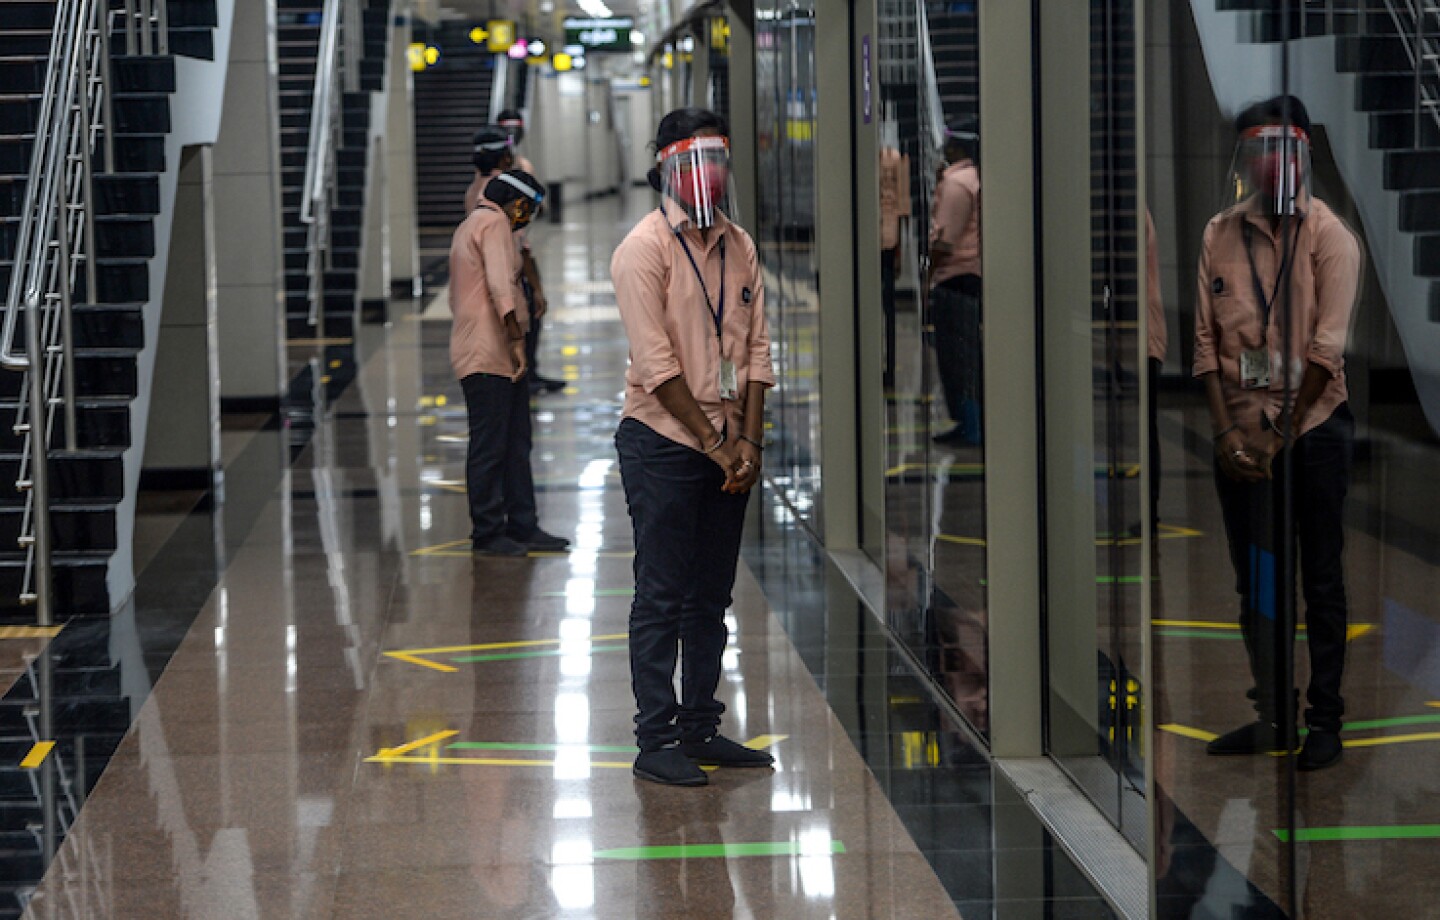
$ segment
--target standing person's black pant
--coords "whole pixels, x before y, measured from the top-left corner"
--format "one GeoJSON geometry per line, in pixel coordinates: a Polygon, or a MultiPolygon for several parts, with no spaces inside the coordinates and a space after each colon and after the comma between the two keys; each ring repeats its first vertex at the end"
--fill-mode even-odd
{"type": "Polygon", "coordinates": [[[472,374],[460,380],[466,401],[469,431],[466,471],[466,483],[472,521],[472,541],[478,543],[503,535],[527,537],[537,532],[538,523],[530,459],[532,443],[529,388],[525,382],[513,383],[506,377],[487,374],[472,374]]]}
{"type": "Polygon", "coordinates": [[[724,474],[712,460],[693,449],[670,440],[634,419],[624,419],[615,437],[622,478],[634,531],[636,588],[629,623],[632,684],[637,703],[636,734],[641,752],[656,751],[676,741],[700,742],[715,734],[725,707],[715,697],[722,670],[721,660],[729,637],[723,616],[731,601],[748,495],[722,492],[724,474]],[[677,704],[672,682],[678,656],[681,664],[681,697],[677,704]]]}
{"type": "Polygon", "coordinates": [[[981,314],[981,279],[975,275],[964,275],[934,286],[931,292],[932,321],[934,326],[938,370],[950,416],[958,424],[975,427],[974,435],[978,437],[982,371],[981,314]]]}
{"type": "MultiPolygon", "coordinates": [[[[1161,489],[1161,449],[1158,429],[1159,381],[1163,367],[1163,362],[1159,358],[1149,357],[1147,363],[1148,417],[1148,436],[1149,458],[1148,483],[1150,498],[1150,512],[1152,524],[1158,532],[1159,513],[1159,504],[1161,489]]],[[[1157,531],[1154,538],[1159,539],[1157,531]]]]}
{"type": "Polygon", "coordinates": [[[1298,548],[1311,666],[1306,722],[1310,729],[1339,732],[1345,707],[1341,691],[1347,636],[1347,605],[1343,567],[1344,528],[1343,515],[1353,459],[1354,420],[1346,404],[1340,405],[1326,422],[1298,438],[1292,447],[1291,482],[1286,481],[1284,451],[1272,460],[1273,480],[1257,483],[1236,482],[1216,469],[1217,487],[1242,604],[1240,622],[1255,684],[1251,693],[1262,721],[1282,722],[1276,698],[1293,694],[1277,688],[1284,678],[1278,671],[1282,643],[1293,642],[1293,635],[1280,636],[1279,595],[1283,577],[1279,571],[1282,541],[1290,538],[1298,548]],[[1293,487],[1294,534],[1286,536],[1282,527],[1282,498],[1287,487],[1293,487]]]}

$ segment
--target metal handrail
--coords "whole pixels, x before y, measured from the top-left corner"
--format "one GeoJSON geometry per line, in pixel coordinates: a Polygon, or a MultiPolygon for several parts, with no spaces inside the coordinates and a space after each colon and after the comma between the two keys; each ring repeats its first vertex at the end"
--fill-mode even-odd
{"type": "Polygon", "coordinates": [[[330,233],[327,204],[335,178],[336,155],[334,135],[343,94],[338,91],[340,77],[339,42],[345,0],[326,0],[323,10],[310,122],[305,174],[299,219],[310,228],[307,234],[307,244],[310,281],[310,302],[309,325],[316,326],[320,322],[324,292],[323,280],[330,233]]]}
{"type": "Polygon", "coordinates": [[[52,623],[48,458],[49,436],[58,410],[64,414],[65,449],[76,450],[77,440],[72,300],[83,279],[87,296],[95,297],[98,289],[93,198],[94,161],[98,147],[109,169],[114,167],[110,89],[108,4],[103,0],[59,0],[48,59],[0,335],[0,368],[24,373],[13,431],[23,439],[16,488],[25,494],[18,545],[27,552],[20,600],[36,605],[39,625],[52,623]],[[26,311],[25,347],[21,354],[15,340],[22,310],[26,311]]]}
{"type": "Polygon", "coordinates": [[[1440,52],[1433,47],[1433,43],[1440,35],[1430,34],[1427,20],[1440,14],[1440,6],[1430,4],[1423,0],[1385,0],[1385,5],[1414,70],[1413,97],[1413,139],[1415,147],[1422,147],[1424,118],[1427,110],[1432,120],[1440,129],[1440,52]]]}

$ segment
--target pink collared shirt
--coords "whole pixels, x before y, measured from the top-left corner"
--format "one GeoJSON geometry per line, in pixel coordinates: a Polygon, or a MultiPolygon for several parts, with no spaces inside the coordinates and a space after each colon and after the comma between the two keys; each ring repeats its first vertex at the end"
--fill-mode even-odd
{"type": "Polygon", "coordinates": [[[1283,252],[1272,223],[1247,202],[1214,216],[1205,230],[1197,280],[1198,297],[1195,337],[1194,376],[1219,372],[1232,422],[1248,435],[1259,434],[1263,416],[1277,421],[1285,395],[1285,356],[1289,361],[1291,387],[1297,390],[1309,363],[1328,371],[1330,380],[1301,423],[1302,434],[1322,424],[1348,396],[1343,360],[1349,327],[1357,299],[1363,256],[1356,236],[1322,200],[1313,197],[1296,236],[1292,225],[1286,244],[1295,246],[1288,303],[1293,330],[1290,347],[1285,349],[1279,326],[1287,298],[1280,297],[1272,309],[1268,326],[1262,332],[1260,307],[1245,243],[1243,226],[1250,224],[1255,269],[1268,297],[1272,295],[1283,252]],[[1271,386],[1267,389],[1244,389],[1240,384],[1240,354],[1263,345],[1270,354],[1271,386]]]}
{"type": "Polygon", "coordinates": [[[978,168],[968,159],[949,165],[936,187],[932,210],[930,238],[934,268],[932,282],[938,284],[966,274],[981,275],[981,188],[978,168]],[[948,244],[948,250],[934,249],[936,243],[948,244]]]}
{"type": "Polygon", "coordinates": [[[514,313],[522,330],[529,326],[528,310],[520,286],[521,265],[512,234],[509,220],[493,203],[481,202],[455,231],[450,252],[450,302],[453,318],[450,346],[451,364],[458,380],[476,373],[509,376],[514,372],[505,318],[514,313]]]}
{"type": "Polygon", "coordinates": [[[886,147],[880,151],[878,170],[879,174],[879,200],[881,219],[881,249],[892,250],[900,245],[900,232],[901,218],[912,216],[910,173],[910,158],[894,148],[886,147]]]}
{"type": "Polygon", "coordinates": [[[631,231],[613,254],[611,269],[619,310],[630,345],[630,364],[626,374],[624,417],[636,419],[671,440],[698,450],[702,447],[697,438],[662,405],[654,390],[681,375],[716,431],[728,431],[733,436],[743,431],[746,392],[750,381],[774,387],[762,274],[755,245],[747,232],[722,216],[705,241],[688,223],[678,208],[652,211],[631,231]],[[722,328],[724,356],[735,364],[739,399],[722,401],[719,392],[721,345],[717,340],[714,316],[706,303],[705,290],[718,310],[721,287],[721,239],[725,240],[725,299],[722,328]],[[704,279],[704,289],[675,231],[677,226],[704,279]]]}

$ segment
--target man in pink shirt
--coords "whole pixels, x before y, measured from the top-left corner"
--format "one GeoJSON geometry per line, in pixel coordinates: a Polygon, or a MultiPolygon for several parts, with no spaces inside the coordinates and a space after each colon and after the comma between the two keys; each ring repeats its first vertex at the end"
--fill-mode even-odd
{"type": "Polygon", "coordinates": [[[936,186],[931,217],[927,286],[940,378],[954,428],[935,437],[935,442],[948,445],[979,445],[983,436],[981,414],[981,189],[978,169],[979,139],[974,119],[968,119],[946,130],[945,156],[947,163],[936,186]]]}
{"type": "Polygon", "coordinates": [[[520,268],[513,233],[531,220],[543,196],[537,181],[527,173],[507,170],[491,178],[475,208],[454,233],[450,255],[450,297],[453,315],[450,351],[452,367],[464,390],[469,426],[466,481],[472,524],[472,549],[477,555],[522,557],[531,551],[563,551],[569,542],[539,529],[530,463],[531,423],[524,340],[529,315],[519,286],[520,268]]]}
{"type": "Polygon", "coordinates": [[[469,215],[480,204],[484,190],[492,178],[501,172],[514,168],[517,164],[508,134],[498,127],[486,125],[477,131],[473,139],[472,162],[476,173],[465,193],[464,202],[465,213],[469,215]]]}
{"type": "Polygon", "coordinates": [[[1215,444],[1216,483],[1241,599],[1240,622],[1255,686],[1251,692],[1259,720],[1217,738],[1207,749],[1218,757],[1294,750],[1294,690],[1289,648],[1293,640],[1294,557],[1298,548],[1311,669],[1306,716],[1309,731],[1297,761],[1299,771],[1318,770],[1339,762],[1343,752],[1340,736],[1344,706],[1341,690],[1347,637],[1347,606],[1343,568],[1344,506],[1352,463],[1354,420],[1348,406],[1344,356],[1363,260],[1356,235],[1309,188],[1309,118],[1298,98],[1278,97],[1251,106],[1236,119],[1241,138],[1228,188],[1237,189],[1239,202],[1214,217],[1205,230],[1199,267],[1194,374],[1205,383],[1215,444]]]}
{"type": "Polygon", "coordinates": [[[903,230],[912,212],[910,173],[911,159],[894,146],[888,144],[880,149],[878,171],[879,200],[881,219],[880,229],[881,243],[882,303],[885,321],[884,387],[893,388],[896,356],[896,280],[902,257],[903,230]]]}

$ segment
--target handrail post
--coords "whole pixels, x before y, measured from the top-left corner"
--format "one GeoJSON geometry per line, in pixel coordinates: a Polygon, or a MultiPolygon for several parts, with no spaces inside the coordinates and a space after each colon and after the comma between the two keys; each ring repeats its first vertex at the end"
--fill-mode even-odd
{"type": "Polygon", "coordinates": [[[35,458],[30,469],[30,498],[33,510],[32,521],[34,532],[33,551],[37,626],[53,626],[51,531],[49,503],[48,463],[46,449],[48,436],[46,395],[43,381],[45,362],[40,332],[43,319],[43,295],[32,295],[27,302],[26,344],[30,365],[29,403],[31,451],[35,458]]]}
{"type": "Polygon", "coordinates": [[[1424,40],[1426,11],[1424,0],[1413,0],[1415,17],[1415,43],[1414,62],[1415,68],[1413,92],[1414,96],[1413,129],[1413,144],[1416,149],[1422,148],[1423,82],[1423,74],[1426,61],[1424,40]]]}
{"type": "Polygon", "coordinates": [[[168,0],[154,0],[156,12],[156,34],[158,54],[163,55],[169,55],[168,24],[168,0]]]}
{"type": "Polygon", "coordinates": [[[104,144],[104,159],[107,172],[112,174],[118,171],[115,159],[114,140],[115,122],[113,109],[110,25],[110,16],[108,0],[101,0],[96,5],[100,50],[101,72],[101,115],[104,144]]]}

